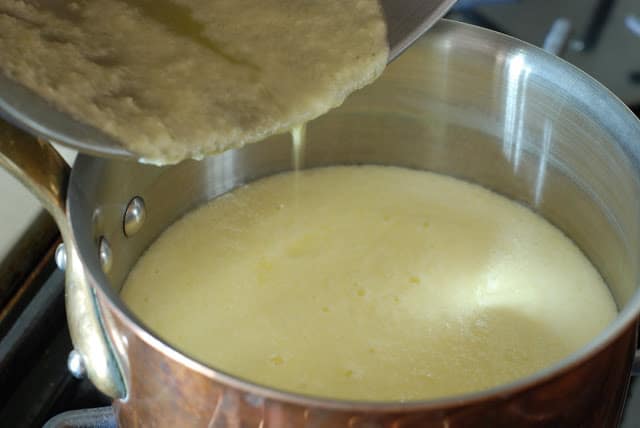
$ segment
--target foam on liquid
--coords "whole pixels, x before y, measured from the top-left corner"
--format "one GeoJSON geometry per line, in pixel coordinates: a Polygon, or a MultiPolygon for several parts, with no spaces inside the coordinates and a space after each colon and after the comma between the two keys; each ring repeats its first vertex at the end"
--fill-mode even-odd
{"type": "Polygon", "coordinates": [[[597,271],[569,239],[542,218],[526,208],[478,186],[436,174],[391,167],[366,166],[360,167],[335,167],[287,173],[263,179],[229,193],[192,212],[166,230],[139,261],[125,283],[121,297],[155,332],[183,351],[216,368],[259,383],[291,391],[340,399],[396,401],[431,398],[480,390],[526,376],[565,357],[590,341],[616,316],[616,305],[597,271]]]}

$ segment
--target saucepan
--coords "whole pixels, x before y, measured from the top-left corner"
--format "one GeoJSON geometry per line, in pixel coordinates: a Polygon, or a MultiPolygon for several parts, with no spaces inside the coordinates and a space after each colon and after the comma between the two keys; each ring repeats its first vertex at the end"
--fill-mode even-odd
{"type": "Polygon", "coordinates": [[[619,422],[636,350],[637,319],[640,311],[640,123],[618,99],[590,77],[548,53],[504,35],[460,23],[442,21],[386,69],[379,81],[350,97],[343,106],[308,124],[306,162],[308,168],[340,164],[385,164],[438,172],[480,184],[530,207],[561,229],[579,246],[604,277],[617,304],[620,314],[597,338],[567,358],[528,377],[486,391],[428,401],[406,402],[352,402],[305,396],[263,386],[199,362],[163,340],[135,316],[118,297],[119,288],[140,255],[167,226],[197,206],[249,181],[291,169],[291,139],[284,135],[204,159],[161,167],[79,154],[71,171],[48,143],[3,124],[0,128],[1,164],[22,180],[39,198],[55,218],[63,236],[66,258],[66,301],[69,325],[75,348],[74,361],[112,401],[121,426],[294,427],[414,427],[615,426],[619,422]]]}

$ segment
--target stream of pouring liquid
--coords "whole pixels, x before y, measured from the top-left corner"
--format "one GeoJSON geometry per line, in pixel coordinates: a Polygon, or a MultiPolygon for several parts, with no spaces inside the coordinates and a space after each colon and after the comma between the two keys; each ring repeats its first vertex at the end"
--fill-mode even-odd
{"type": "Polygon", "coordinates": [[[296,126],[291,129],[292,143],[292,164],[294,171],[298,171],[304,168],[304,164],[306,141],[306,123],[296,126]]]}

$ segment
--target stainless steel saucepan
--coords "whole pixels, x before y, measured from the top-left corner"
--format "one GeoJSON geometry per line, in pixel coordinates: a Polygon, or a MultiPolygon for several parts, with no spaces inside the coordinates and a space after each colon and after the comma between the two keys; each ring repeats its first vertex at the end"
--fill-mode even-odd
{"type": "Polygon", "coordinates": [[[620,311],[615,321],[585,347],[556,364],[526,378],[486,391],[436,400],[402,403],[367,403],[321,399],[275,390],[209,367],[168,344],[131,313],[117,295],[120,286],[140,255],[167,226],[191,209],[242,184],[292,167],[289,136],[280,136],[200,161],[187,161],[171,167],[156,167],[79,155],[71,171],[49,145],[5,124],[0,127],[0,162],[33,190],[57,220],[66,246],[67,311],[75,349],[92,382],[113,399],[121,426],[298,427],[435,427],[616,426],[620,416],[636,348],[636,329],[640,306],[640,123],[618,99],[588,76],[550,54],[506,36],[459,23],[442,21],[387,69],[379,81],[350,97],[343,106],[308,124],[307,168],[339,164],[382,164],[434,171],[477,183],[526,204],[563,230],[586,254],[607,281],[620,311]]]}

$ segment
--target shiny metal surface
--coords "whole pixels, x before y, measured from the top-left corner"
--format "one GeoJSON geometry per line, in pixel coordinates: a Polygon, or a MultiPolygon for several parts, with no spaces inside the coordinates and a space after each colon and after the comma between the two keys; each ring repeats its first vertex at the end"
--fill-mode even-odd
{"type": "Polygon", "coordinates": [[[389,59],[389,63],[395,59],[430,28],[452,7],[456,0],[380,0],[384,12],[387,25],[387,37],[390,48],[389,59]]]}
{"type": "Polygon", "coordinates": [[[74,119],[68,114],[55,109],[52,105],[34,92],[10,79],[0,72],[0,118],[1,118],[31,134],[47,140],[59,143],[88,154],[117,157],[135,156],[119,144],[115,139],[94,127],[81,123],[74,119]]]}
{"type": "Polygon", "coordinates": [[[102,328],[100,315],[87,273],[76,248],[72,230],[68,221],[67,198],[69,167],[51,145],[25,133],[0,120],[0,166],[12,174],[34,194],[54,218],[65,243],[66,255],[66,281],[65,296],[67,316],[70,333],[77,351],[81,354],[84,361],[91,361],[86,367],[88,375],[97,387],[106,394],[113,396],[124,396],[124,385],[108,340],[102,328]]]}
{"type": "MultiPolygon", "coordinates": [[[[68,114],[58,110],[37,94],[0,72],[0,117],[20,128],[43,139],[65,145],[84,153],[92,155],[120,158],[137,158],[137,155],[125,149],[119,141],[101,130],[76,120],[68,114]]],[[[395,58],[446,13],[455,0],[381,0],[387,22],[390,51],[389,62],[395,58]]],[[[47,7],[64,14],[63,3],[53,2],[39,2],[38,7],[47,7]]]]}
{"type": "Polygon", "coordinates": [[[565,18],[559,18],[554,21],[545,37],[543,44],[543,49],[555,55],[561,56],[566,49],[571,35],[572,26],[570,21],[565,18]]]}
{"type": "Polygon", "coordinates": [[[125,211],[123,222],[123,229],[126,236],[128,237],[132,236],[141,229],[146,219],[146,210],[144,200],[136,195],[129,203],[125,211]]]}
{"type": "Polygon", "coordinates": [[[64,271],[66,270],[67,258],[64,243],[60,243],[56,248],[55,253],[55,257],[54,255],[56,266],[57,266],[59,270],[64,271]]]}
{"type": "Polygon", "coordinates": [[[83,379],[86,375],[86,367],[82,356],[78,351],[72,350],[69,354],[67,360],[67,367],[70,373],[77,379],[83,379]]]}
{"type": "Polygon", "coordinates": [[[108,241],[105,237],[100,237],[98,245],[98,251],[100,263],[102,268],[103,272],[108,273],[111,269],[113,261],[112,251],[110,245],[108,241]]]}

